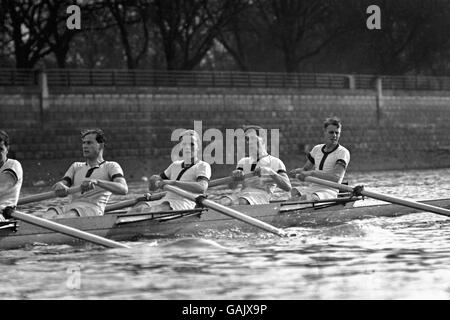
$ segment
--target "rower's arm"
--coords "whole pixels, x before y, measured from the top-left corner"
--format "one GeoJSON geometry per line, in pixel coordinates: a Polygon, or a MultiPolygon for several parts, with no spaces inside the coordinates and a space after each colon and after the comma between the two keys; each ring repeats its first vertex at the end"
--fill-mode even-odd
{"type": "Polygon", "coordinates": [[[94,185],[100,187],[113,193],[113,194],[122,195],[126,195],[128,192],[128,187],[126,181],[124,177],[116,177],[111,181],[96,179],[89,180],[94,184],[94,185]]]}
{"type": "Polygon", "coordinates": [[[260,167],[255,170],[261,177],[268,176],[277,184],[277,186],[285,191],[290,191],[292,187],[288,176],[284,170],[277,172],[272,169],[273,168],[265,167],[260,167]]]}
{"type": "Polygon", "coordinates": [[[338,182],[342,180],[345,174],[346,170],[345,166],[341,163],[336,163],[332,171],[330,172],[325,172],[317,170],[308,171],[303,173],[304,176],[310,176],[325,180],[336,182],[338,182]]]}
{"type": "Polygon", "coordinates": [[[238,189],[239,185],[243,184],[242,183],[242,181],[232,181],[232,182],[228,184],[228,188],[232,190],[238,189]]]}
{"type": "Polygon", "coordinates": [[[304,171],[309,171],[313,169],[314,168],[314,164],[308,159],[304,166],[302,167],[304,168],[300,168],[304,171]]]}
{"type": "Polygon", "coordinates": [[[68,194],[69,187],[72,186],[73,182],[74,172],[75,171],[74,164],[72,164],[66,172],[63,178],[52,186],[52,188],[55,192],[55,194],[59,197],[66,197],[68,194]]]}
{"type": "Polygon", "coordinates": [[[244,174],[243,169],[239,167],[239,168],[233,171],[232,170],[231,177],[234,179],[228,184],[228,188],[233,190],[236,189],[243,183],[244,179],[244,174]]]}
{"type": "Polygon", "coordinates": [[[280,173],[276,173],[272,175],[271,176],[271,177],[276,183],[278,187],[285,191],[290,191],[292,187],[288,175],[284,172],[280,173]]]}
{"type": "Polygon", "coordinates": [[[205,193],[208,187],[208,182],[206,179],[200,178],[196,180],[198,181],[189,181],[167,180],[162,180],[158,183],[158,187],[161,187],[166,184],[181,188],[187,191],[195,193],[201,193],[201,194],[205,193]]]}
{"type": "Polygon", "coordinates": [[[57,182],[51,187],[55,190],[63,188],[67,188],[71,186],[70,185],[68,181],[66,180],[61,180],[57,182]]]}
{"type": "Polygon", "coordinates": [[[17,181],[15,177],[11,174],[7,172],[4,172],[0,173],[0,195],[13,187],[17,181]]]}
{"type": "Polygon", "coordinates": [[[291,170],[289,173],[290,174],[294,176],[294,175],[305,171],[309,171],[313,169],[314,167],[314,165],[308,158],[304,166],[303,167],[291,170]]]}

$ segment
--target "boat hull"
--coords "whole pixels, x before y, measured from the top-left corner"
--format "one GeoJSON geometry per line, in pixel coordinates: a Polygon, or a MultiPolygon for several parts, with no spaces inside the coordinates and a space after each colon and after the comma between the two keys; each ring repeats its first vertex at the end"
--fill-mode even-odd
{"type": "MultiPolygon", "coordinates": [[[[158,213],[148,214],[127,215],[123,212],[110,213],[103,216],[93,217],[58,219],[57,222],[100,236],[119,241],[132,241],[141,238],[154,238],[197,235],[213,232],[218,232],[229,229],[238,228],[244,232],[254,232],[259,230],[256,228],[216,211],[208,209],[203,211],[159,214],[158,213]]],[[[245,214],[280,228],[295,227],[309,227],[339,224],[358,219],[364,219],[382,216],[397,216],[419,212],[420,210],[398,205],[387,204],[358,207],[353,207],[353,202],[328,207],[321,205],[291,205],[284,203],[277,203],[253,206],[237,206],[233,208],[245,214]]],[[[82,243],[82,241],[75,238],[41,228],[22,221],[17,221],[17,228],[5,226],[0,227],[0,249],[12,249],[39,243],[48,244],[71,244],[82,243]]],[[[450,208],[450,198],[423,202],[433,205],[446,208],[450,208]]]]}

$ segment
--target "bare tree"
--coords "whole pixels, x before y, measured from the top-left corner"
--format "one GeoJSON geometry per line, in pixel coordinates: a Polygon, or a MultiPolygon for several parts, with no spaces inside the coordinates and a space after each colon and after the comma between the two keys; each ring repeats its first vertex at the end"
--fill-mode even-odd
{"type": "MultiPolygon", "coordinates": [[[[255,17],[254,12],[252,15],[251,7],[252,0],[239,0],[237,1],[230,1],[228,6],[235,9],[232,13],[228,15],[227,23],[222,24],[217,29],[216,39],[226,50],[232,57],[238,66],[240,70],[245,71],[251,70],[252,59],[249,47],[253,45],[255,41],[252,41],[258,34],[257,30],[253,28],[254,24],[251,22],[255,17]]],[[[216,15],[214,12],[208,11],[210,20],[216,20],[216,15]]]]}
{"type": "Polygon", "coordinates": [[[36,1],[28,0],[19,1],[9,0],[1,0],[2,22],[2,45],[7,48],[13,48],[13,55],[14,53],[17,68],[33,68],[38,61],[52,53],[54,54],[59,67],[64,68],[66,64],[66,57],[69,50],[70,43],[77,31],[66,29],[66,8],[73,3],[73,1],[65,0],[60,1],[56,0],[40,0],[36,1]]]}
{"type": "Polygon", "coordinates": [[[231,0],[154,0],[151,5],[152,19],[158,31],[162,47],[165,57],[167,69],[172,70],[177,69],[190,70],[199,65],[199,64],[213,45],[219,29],[228,22],[236,10],[233,6],[237,4],[237,1],[231,0]]]}
{"type": "MultiPolygon", "coordinates": [[[[48,13],[48,17],[45,25],[42,31],[47,35],[46,39],[51,51],[54,55],[56,59],[57,65],[60,68],[65,68],[66,66],[68,52],[72,41],[76,34],[81,31],[68,29],[66,25],[67,14],[66,11],[67,7],[71,5],[74,1],[66,0],[63,1],[53,0],[46,1],[48,13]]],[[[89,5],[85,4],[81,6],[82,12],[86,10],[89,5]]]]}
{"type": "Polygon", "coordinates": [[[366,25],[366,8],[374,2],[367,0],[347,0],[342,17],[352,22],[352,28],[343,39],[341,46],[343,54],[348,56],[347,61],[352,72],[383,74],[427,73],[436,62],[448,61],[444,53],[449,44],[450,34],[450,5],[447,1],[433,0],[426,1],[420,0],[399,0],[393,1],[385,0],[377,2],[381,10],[381,30],[367,30],[366,25]]]}
{"type": "Polygon", "coordinates": [[[344,33],[346,22],[335,18],[334,14],[337,4],[334,0],[251,0],[245,2],[246,6],[231,19],[230,23],[220,30],[218,39],[233,58],[241,70],[262,70],[267,71],[274,70],[279,71],[294,72],[299,70],[301,62],[318,54],[331,42],[337,39],[339,35],[344,33]]]}
{"type": "Polygon", "coordinates": [[[51,51],[43,34],[39,32],[39,26],[45,23],[46,15],[44,10],[45,4],[41,1],[37,2],[30,0],[25,0],[21,3],[10,0],[1,0],[1,11],[3,11],[5,20],[3,45],[13,47],[16,65],[17,68],[31,68],[35,65],[37,61],[49,54],[51,51]]]}
{"type": "Polygon", "coordinates": [[[130,69],[134,69],[139,65],[139,61],[146,56],[148,51],[150,35],[148,23],[150,15],[149,9],[151,1],[135,0],[136,1],[114,0],[106,0],[105,5],[110,11],[119,32],[125,56],[127,67],[130,69]],[[132,28],[137,25],[142,29],[137,32],[132,28]]]}
{"type": "Polygon", "coordinates": [[[384,23],[378,38],[372,42],[372,51],[377,53],[380,73],[389,74],[403,74],[411,71],[415,72],[419,71],[425,66],[429,66],[434,55],[448,41],[450,34],[450,26],[448,12],[449,4],[443,1],[428,1],[428,2],[413,0],[411,1],[399,0],[394,2],[390,1],[383,1],[384,23]]]}
{"type": "Polygon", "coordinates": [[[380,0],[376,2],[381,8],[382,30],[370,30],[366,29],[367,7],[374,2],[370,0],[120,0],[78,0],[82,13],[82,31],[67,30],[65,23],[67,18],[66,8],[76,0],[0,0],[0,64],[4,66],[15,64],[17,68],[32,68],[41,60],[63,68],[70,66],[129,68],[148,67],[173,70],[177,69],[188,70],[218,66],[225,69],[297,72],[301,70],[312,72],[341,72],[395,74],[405,73],[447,75],[450,68],[450,2],[441,0],[380,0]]]}
{"type": "Polygon", "coordinates": [[[286,72],[296,72],[300,62],[317,54],[328,44],[340,34],[344,32],[344,24],[339,21],[335,24],[334,11],[335,1],[327,0],[255,0],[255,4],[259,10],[263,23],[261,26],[270,36],[273,43],[280,51],[283,57],[284,67],[286,72]]]}

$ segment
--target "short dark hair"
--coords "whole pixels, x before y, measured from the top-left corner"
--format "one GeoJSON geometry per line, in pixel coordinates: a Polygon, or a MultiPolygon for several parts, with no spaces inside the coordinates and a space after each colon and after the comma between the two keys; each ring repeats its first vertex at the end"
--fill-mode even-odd
{"type": "Polygon", "coordinates": [[[96,134],[96,140],[98,143],[102,143],[106,144],[106,138],[104,133],[101,129],[97,128],[93,129],[85,129],[81,131],[81,136],[82,140],[86,135],[92,134],[96,134]]]}
{"type": "Polygon", "coordinates": [[[341,120],[337,117],[333,116],[335,117],[332,117],[326,118],[323,124],[324,129],[325,129],[330,125],[334,125],[340,128],[342,127],[341,120]]]}
{"type": "Polygon", "coordinates": [[[9,136],[4,130],[0,130],[0,142],[3,142],[6,147],[10,146],[9,145],[9,136]]]}

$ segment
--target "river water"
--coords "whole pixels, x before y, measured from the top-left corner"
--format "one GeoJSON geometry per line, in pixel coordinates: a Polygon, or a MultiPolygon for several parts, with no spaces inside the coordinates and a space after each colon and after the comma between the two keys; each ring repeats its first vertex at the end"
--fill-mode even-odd
{"type": "MultiPolygon", "coordinates": [[[[419,213],[393,218],[378,218],[355,221],[339,225],[295,229],[297,237],[282,239],[264,232],[244,233],[237,230],[211,234],[200,240],[188,241],[181,239],[147,240],[126,243],[133,249],[105,249],[89,244],[77,247],[65,246],[37,246],[14,250],[0,251],[0,299],[197,299],[201,300],[234,299],[450,299],[450,218],[428,213],[419,213]]],[[[450,169],[435,170],[374,172],[349,174],[347,178],[351,185],[362,184],[369,190],[415,200],[450,197],[450,169]]],[[[145,193],[145,182],[130,183],[130,196],[145,193]]],[[[43,208],[60,200],[52,200],[27,209],[43,208]]],[[[25,189],[23,195],[35,193],[43,190],[25,189]]]]}

